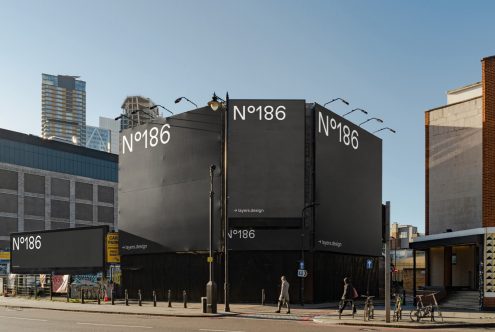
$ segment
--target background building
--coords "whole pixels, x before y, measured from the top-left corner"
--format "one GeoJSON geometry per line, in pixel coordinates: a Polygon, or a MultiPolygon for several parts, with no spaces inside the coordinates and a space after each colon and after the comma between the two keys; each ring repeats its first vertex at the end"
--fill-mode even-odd
{"type": "Polygon", "coordinates": [[[109,225],[111,229],[117,229],[117,202],[118,156],[86,148],[2,129],[0,129],[0,249],[9,249],[9,234],[13,232],[70,228],[92,225],[109,225]]]}
{"type": "Polygon", "coordinates": [[[151,110],[150,108],[155,105],[151,99],[146,97],[140,96],[128,96],[124,101],[121,107],[122,108],[121,129],[125,129],[130,128],[134,126],[143,124],[152,120],[159,116],[158,108],[151,110]]]}
{"type": "Polygon", "coordinates": [[[116,120],[112,118],[108,118],[99,116],[99,128],[106,129],[110,131],[110,152],[114,154],[118,154],[119,152],[119,140],[120,124],[120,120],[116,120]]]}
{"type": "MultiPolygon", "coordinates": [[[[413,293],[413,275],[414,271],[413,256],[413,251],[409,246],[411,241],[421,235],[417,231],[417,227],[410,225],[401,225],[397,223],[392,223],[390,229],[390,251],[391,261],[393,265],[392,272],[392,280],[396,286],[400,286],[404,288],[409,296],[413,293]]],[[[419,252],[416,256],[416,287],[422,287],[425,285],[425,256],[423,252],[419,252]]]]}
{"type": "Polygon", "coordinates": [[[426,203],[425,228],[426,236],[415,238],[410,246],[416,250],[424,250],[426,255],[426,285],[446,290],[450,298],[455,298],[457,304],[465,308],[478,308],[480,302],[487,308],[495,308],[495,262],[493,252],[495,244],[495,87],[495,56],[482,59],[482,82],[451,90],[447,94],[448,104],[425,112],[426,171],[425,188],[426,203]]]}
{"type": "Polygon", "coordinates": [[[87,145],[86,144],[86,82],[77,79],[79,76],[72,76],[60,75],[56,76],[47,74],[42,74],[42,132],[41,136],[46,139],[56,139],[83,146],[87,145]]]}
{"type": "Polygon", "coordinates": [[[106,152],[110,152],[111,146],[111,131],[108,129],[86,125],[86,147],[97,150],[106,152]]]}

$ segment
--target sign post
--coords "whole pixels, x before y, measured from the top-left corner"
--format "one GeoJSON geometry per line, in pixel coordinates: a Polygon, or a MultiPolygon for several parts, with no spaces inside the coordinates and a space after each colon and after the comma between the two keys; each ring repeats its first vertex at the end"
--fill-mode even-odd
{"type": "Polygon", "coordinates": [[[390,275],[390,271],[389,267],[391,262],[390,255],[390,202],[387,200],[385,210],[385,232],[384,236],[385,244],[385,300],[385,310],[386,322],[390,324],[390,312],[391,308],[390,297],[390,286],[391,281],[390,275]]]}

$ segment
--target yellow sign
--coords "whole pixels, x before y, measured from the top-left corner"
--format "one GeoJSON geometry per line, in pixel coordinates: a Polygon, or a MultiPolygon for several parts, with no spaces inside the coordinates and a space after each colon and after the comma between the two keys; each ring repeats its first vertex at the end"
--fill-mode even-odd
{"type": "Polygon", "coordinates": [[[209,263],[213,262],[213,258],[214,257],[210,256],[207,258],[207,262],[209,263]]]}
{"type": "Polygon", "coordinates": [[[119,244],[119,237],[118,233],[114,232],[111,232],[107,234],[107,263],[120,263],[119,244]]]}
{"type": "Polygon", "coordinates": [[[11,258],[10,252],[8,251],[0,251],[0,260],[10,260],[11,258]]]}

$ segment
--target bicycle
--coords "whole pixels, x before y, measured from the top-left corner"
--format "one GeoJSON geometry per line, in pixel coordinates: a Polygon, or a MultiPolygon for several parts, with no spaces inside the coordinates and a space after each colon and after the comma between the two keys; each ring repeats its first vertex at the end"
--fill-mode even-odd
{"type": "Polygon", "coordinates": [[[397,322],[402,319],[402,309],[401,307],[402,303],[402,299],[403,300],[400,294],[394,294],[395,298],[395,305],[393,317],[393,320],[397,322]]]}
{"type": "Polygon", "coordinates": [[[363,295],[360,297],[365,298],[364,309],[364,321],[369,321],[370,319],[374,319],[374,307],[373,298],[376,296],[365,296],[363,295]]]}
{"type": "Polygon", "coordinates": [[[416,295],[417,299],[418,299],[416,308],[410,312],[410,317],[411,321],[415,321],[420,322],[421,319],[428,317],[430,317],[431,321],[435,321],[434,315],[435,307],[437,311],[443,322],[443,317],[439,309],[437,301],[435,295],[439,293],[434,293],[426,295],[416,295]],[[433,300],[433,304],[427,305],[425,306],[423,302],[423,296],[432,296],[433,300]]]}

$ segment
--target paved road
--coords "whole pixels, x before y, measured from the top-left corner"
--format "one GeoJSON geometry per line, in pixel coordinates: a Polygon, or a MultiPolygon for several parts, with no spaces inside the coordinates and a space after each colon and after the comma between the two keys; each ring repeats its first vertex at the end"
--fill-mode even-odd
{"type": "Polygon", "coordinates": [[[106,314],[55,311],[51,310],[29,309],[16,310],[12,309],[0,308],[0,331],[34,331],[38,332],[77,331],[108,331],[112,332],[121,331],[159,331],[182,332],[186,331],[203,332],[255,332],[268,331],[272,332],[327,331],[341,331],[345,332],[358,331],[408,331],[404,329],[396,329],[353,327],[333,326],[317,324],[312,322],[270,320],[262,319],[251,319],[231,317],[213,318],[158,317],[148,316],[106,314]]]}

